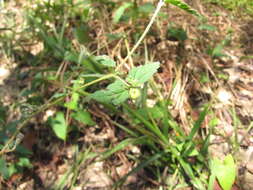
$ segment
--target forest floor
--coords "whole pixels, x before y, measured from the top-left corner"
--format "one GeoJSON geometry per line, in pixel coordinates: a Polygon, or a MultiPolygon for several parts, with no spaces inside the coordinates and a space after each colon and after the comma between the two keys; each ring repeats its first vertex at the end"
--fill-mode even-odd
{"type": "MultiPolygon", "coordinates": [[[[237,163],[237,178],[233,188],[249,190],[253,189],[253,46],[253,17],[249,15],[240,15],[215,4],[201,2],[196,8],[199,12],[205,16],[206,20],[200,21],[194,16],[178,8],[171,6],[162,8],[166,18],[160,17],[154,24],[138,51],[139,55],[134,58],[134,62],[143,62],[147,57],[152,60],[161,62],[161,67],[156,75],[156,81],[158,85],[171,99],[170,111],[173,117],[187,133],[190,133],[189,120],[196,120],[199,116],[202,106],[208,102],[212,103],[212,114],[206,117],[203,129],[214,118],[216,123],[214,132],[210,137],[209,151],[211,156],[223,159],[227,154],[232,154],[237,163]],[[177,30],[177,35],[173,34],[173,30],[177,30]],[[167,31],[169,25],[172,32],[167,31]],[[186,39],[180,39],[187,35],[186,39]]],[[[21,144],[32,153],[28,157],[30,163],[19,172],[14,173],[6,179],[2,176],[0,189],[72,189],[111,189],[114,184],[136,166],[135,162],[126,155],[130,152],[135,156],[142,154],[142,148],[134,145],[129,146],[105,160],[98,160],[95,155],[104,152],[108,146],[119,143],[126,137],[125,132],[115,127],[113,118],[98,103],[91,103],[88,110],[97,125],[90,127],[83,127],[77,136],[76,131],[70,132],[68,141],[64,142],[58,139],[46,123],[48,118],[61,108],[55,107],[50,108],[30,119],[26,126],[21,130],[24,135],[21,144]]],[[[0,112],[3,123],[11,123],[21,116],[26,109],[31,113],[34,108],[21,102],[26,102],[26,95],[32,87],[38,71],[54,66],[49,58],[43,57],[43,43],[32,39],[26,39],[25,30],[22,26],[24,22],[24,9],[34,4],[20,1],[6,1],[4,7],[0,9],[0,27],[0,112]],[[44,64],[34,66],[31,62],[39,60],[44,64]],[[16,30],[15,36],[11,36],[13,30],[16,30]],[[15,26],[9,31],[9,25],[15,26]]],[[[112,43],[108,42],[108,33],[118,34],[125,33],[129,39],[136,38],[135,34],[143,31],[148,23],[148,19],[139,19],[134,28],[131,22],[123,23],[111,27],[110,18],[105,16],[109,13],[104,9],[104,20],[95,19],[89,21],[91,42],[88,46],[90,51],[96,51],[96,55],[106,54],[111,57],[122,61],[125,53],[132,44],[132,40],[117,40],[112,43]]],[[[122,189],[158,189],[165,184],[156,180],[144,170],[128,177],[122,189]]],[[[30,94],[43,94],[46,99],[57,88],[40,85],[39,91],[30,94]]],[[[19,152],[14,154],[11,152],[4,155],[5,160],[12,162],[18,161],[19,152]]],[[[57,66],[59,76],[71,67],[71,63],[64,63],[57,66]]],[[[156,99],[149,98],[148,102],[153,105],[156,99]]],[[[189,186],[180,189],[194,189],[189,186]]],[[[122,122],[126,125],[131,124],[122,122]]]]}

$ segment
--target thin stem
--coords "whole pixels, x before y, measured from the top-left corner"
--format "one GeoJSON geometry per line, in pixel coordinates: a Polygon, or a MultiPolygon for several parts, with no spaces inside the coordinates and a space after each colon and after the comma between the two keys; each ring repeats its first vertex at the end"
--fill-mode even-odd
{"type": "Polygon", "coordinates": [[[100,78],[90,82],[82,86],[77,89],[75,89],[75,91],[80,92],[79,90],[81,89],[89,86],[99,82],[110,78],[114,78],[120,80],[127,86],[129,86],[129,84],[124,80],[118,76],[114,74],[110,74],[106,75],[100,78]]]}
{"type": "Polygon", "coordinates": [[[77,90],[87,87],[94,84],[107,79],[115,77],[115,75],[113,74],[109,74],[107,75],[106,75],[98,79],[92,81],[88,83],[87,83],[84,85],[78,88],[77,90]]]}
{"type": "Polygon", "coordinates": [[[95,78],[99,78],[105,76],[104,74],[84,74],[79,76],[82,76],[80,77],[89,78],[87,77],[93,78],[91,77],[95,78]]]}
{"type": "Polygon", "coordinates": [[[164,0],[159,0],[159,2],[155,11],[149,23],[141,36],[130,52],[120,65],[117,67],[120,68],[120,66],[126,62],[132,55],[141,43],[147,34],[155,20],[160,10],[165,3],[164,4],[164,0]]]}
{"type": "Polygon", "coordinates": [[[125,61],[127,61],[134,52],[138,47],[147,34],[155,20],[155,19],[157,16],[160,10],[164,4],[164,1],[162,0],[160,0],[154,13],[149,23],[144,31],[142,35],[137,42],[130,52],[124,60],[125,61]]]}

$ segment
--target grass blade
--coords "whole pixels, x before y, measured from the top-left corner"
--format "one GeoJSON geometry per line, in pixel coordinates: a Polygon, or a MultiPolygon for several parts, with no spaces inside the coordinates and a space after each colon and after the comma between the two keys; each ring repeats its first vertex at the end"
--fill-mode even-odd
{"type": "Polygon", "coordinates": [[[209,110],[209,106],[206,106],[202,112],[200,114],[199,118],[195,123],[192,130],[191,131],[188,138],[189,141],[192,141],[193,138],[201,126],[204,121],[205,117],[207,114],[209,110]]]}
{"type": "Polygon", "coordinates": [[[154,125],[144,118],[139,113],[134,110],[133,110],[127,105],[125,104],[123,105],[126,110],[132,115],[141,121],[147,128],[153,132],[166,144],[168,144],[168,140],[162,133],[158,127],[154,125]]]}
{"type": "Polygon", "coordinates": [[[114,121],[111,122],[118,127],[123,130],[127,133],[134,137],[138,137],[139,135],[135,132],[120,124],[114,121]]]}
{"type": "Polygon", "coordinates": [[[142,136],[138,138],[129,138],[124,140],[111,149],[107,151],[105,151],[102,155],[102,159],[105,159],[109,157],[116,152],[123,149],[129,145],[132,144],[145,144],[146,140],[147,142],[147,138],[146,136],[142,136]]]}

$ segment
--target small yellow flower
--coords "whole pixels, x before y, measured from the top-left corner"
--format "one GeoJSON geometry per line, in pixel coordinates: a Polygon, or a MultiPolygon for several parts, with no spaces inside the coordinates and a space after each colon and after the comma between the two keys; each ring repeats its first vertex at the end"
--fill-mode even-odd
{"type": "Polygon", "coordinates": [[[141,93],[140,89],[136,88],[131,88],[130,87],[129,94],[132,100],[133,99],[138,99],[136,98],[140,97],[141,93]]]}

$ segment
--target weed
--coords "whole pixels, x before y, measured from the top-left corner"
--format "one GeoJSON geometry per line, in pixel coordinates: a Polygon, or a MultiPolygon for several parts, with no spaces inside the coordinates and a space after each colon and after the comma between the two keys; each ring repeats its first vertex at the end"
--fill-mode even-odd
{"type": "MultiPolygon", "coordinates": [[[[117,187],[122,186],[129,176],[144,169],[149,172],[159,181],[170,189],[191,186],[199,190],[203,190],[212,185],[213,178],[217,177],[223,188],[227,189],[234,182],[235,174],[229,178],[223,178],[213,171],[217,168],[234,167],[232,156],[228,156],[224,164],[217,160],[212,163],[211,177],[209,181],[208,148],[212,130],[207,132],[202,129],[206,116],[210,114],[211,108],[210,104],[204,106],[197,120],[188,123],[190,130],[185,132],[168,108],[171,103],[171,99],[164,95],[156,80],[155,75],[161,66],[160,62],[150,61],[147,56],[144,64],[140,61],[132,61],[136,59],[136,52],[150,30],[163,7],[167,4],[171,4],[197,17],[202,17],[198,12],[182,1],[178,0],[159,0],[156,7],[150,3],[140,4],[136,1],[128,1],[121,3],[110,1],[70,1],[57,0],[55,1],[38,1],[33,8],[27,8],[26,14],[27,28],[27,35],[33,40],[40,41],[43,45],[42,50],[35,54],[29,65],[33,68],[31,85],[22,92],[22,99],[26,100],[18,105],[22,113],[11,127],[7,121],[6,110],[4,106],[0,105],[0,123],[4,126],[1,130],[1,148],[0,171],[4,179],[9,179],[14,172],[22,172],[22,168],[27,168],[31,167],[29,159],[20,157],[18,163],[8,164],[4,157],[6,153],[17,152],[19,147],[21,152],[26,155],[27,151],[20,143],[23,130],[31,120],[47,110],[55,107],[57,111],[46,119],[45,123],[59,140],[63,141],[64,145],[71,141],[71,132],[82,133],[82,126],[91,127],[98,125],[96,115],[92,115],[90,105],[101,105],[101,109],[105,112],[103,120],[108,120],[124,132],[124,139],[104,151],[100,156],[91,149],[80,150],[76,144],[74,163],[60,180],[54,185],[55,189],[72,189],[76,184],[81,165],[90,159],[104,160],[123,150],[130,145],[137,145],[147,151],[137,157],[130,155],[125,156],[130,160],[134,160],[137,164],[132,170],[120,178],[113,186],[117,187]],[[132,40],[124,29],[125,23],[139,23],[148,18],[151,13],[153,14],[143,32],[135,34],[139,36],[139,40],[132,40]],[[106,11],[110,17],[113,29],[123,25],[123,32],[113,33],[102,24],[98,28],[102,31],[96,31],[92,26],[98,24],[96,20],[103,19],[104,24],[109,22],[103,17],[102,11],[106,11]],[[121,46],[122,40],[126,45],[125,58],[121,58],[121,53],[115,53],[117,46],[121,46]],[[146,106],[149,98],[153,99],[155,104],[151,107],[146,106]],[[136,41],[132,48],[128,46],[130,41],[136,41]],[[168,180],[171,176],[174,180],[168,180]],[[163,177],[161,171],[165,172],[163,177]],[[104,35],[104,30],[108,32],[104,35]],[[111,118],[116,118],[113,122],[111,118]]],[[[181,45],[188,39],[186,31],[179,27],[170,26],[167,31],[166,37],[171,40],[179,41],[181,45]]],[[[226,45],[224,41],[209,51],[213,58],[223,56],[222,49],[226,45]]],[[[214,31],[214,27],[207,25],[201,25],[199,29],[214,31]]],[[[210,82],[210,78],[202,73],[201,82],[206,83],[210,82]]],[[[2,37],[8,42],[7,37],[13,40],[16,36],[7,36],[2,37]]]]}

